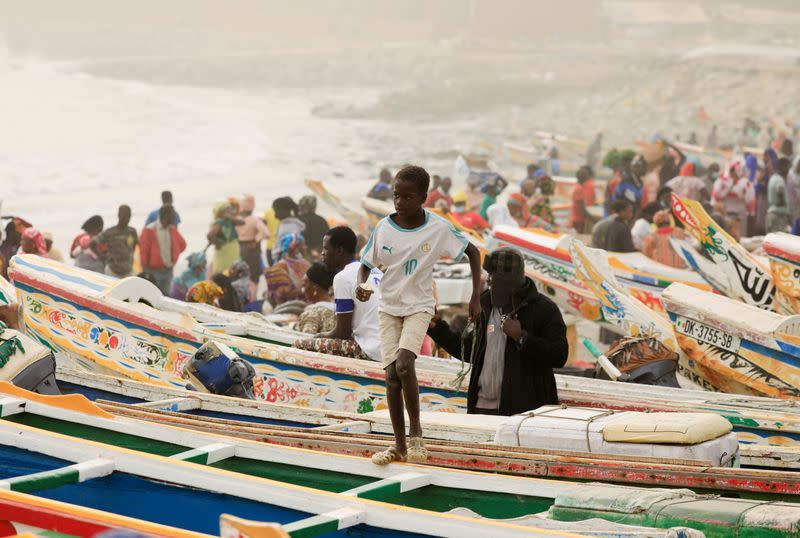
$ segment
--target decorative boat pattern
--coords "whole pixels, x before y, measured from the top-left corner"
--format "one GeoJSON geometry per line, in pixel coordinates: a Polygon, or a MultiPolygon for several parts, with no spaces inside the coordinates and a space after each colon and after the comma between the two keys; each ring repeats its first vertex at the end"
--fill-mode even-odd
{"type": "MultiPolygon", "coordinates": [[[[322,355],[207,330],[187,315],[161,311],[143,304],[131,304],[109,297],[108,292],[117,281],[111,278],[34,256],[17,256],[12,259],[11,273],[22,310],[22,320],[28,332],[53,349],[77,357],[80,364],[93,370],[169,386],[184,386],[186,382],[181,377],[185,361],[205,342],[212,339],[226,344],[255,366],[258,374],[254,383],[254,392],[259,399],[301,406],[357,412],[367,412],[386,407],[382,366],[373,362],[322,355]]],[[[453,412],[466,410],[466,396],[448,385],[452,376],[420,373],[422,409],[453,412]]]]}

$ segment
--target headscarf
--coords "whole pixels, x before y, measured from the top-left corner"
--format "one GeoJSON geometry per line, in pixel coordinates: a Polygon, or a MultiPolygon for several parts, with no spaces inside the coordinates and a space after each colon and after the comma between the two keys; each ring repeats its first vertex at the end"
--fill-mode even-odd
{"type": "Polygon", "coordinates": [[[234,222],[225,215],[230,207],[236,207],[236,205],[230,202],[222,202],[215,205],[213,209],[213,212],[215,219],[214,223],[220,225],[221,235],[215,238],[215,245],[218,249],[229,242],[237,239],[238,235],[235,228],[234,222]]]}
{"type": "MultiPolygon", "coordinates": [[[[43,234],[37,229],[32,227],[27,227],[22,233],[22,238],[31,240],[35,245],[38,255],[42,256],[46,256],[48,251],[44,238],[43,234]]],[[[20,245],[20,253],[23,253],[20,245]]]]}
{"type": "Polygon", "coordinates": [[[215,219],[220,219],[225,218],[225,214],[231,204],[227,202],[220,202],[214,205],[212,210],[212,214],[215,219]]]}
{"type": "Polygon", "coordinates": [[[775,173],[776,168],[778,159],[776,151],[770,147],[764,151],[764,157],[765,169],[767,164],[768,159],[771,166],[772,173],[775,173]]]}
{"type": "Polygon", "coordinates": [[[679,176],[689,177],[690,176],[695,176],[695,164],[691,162],[687,162],[680,168],[679,176]]]}
{"type": "Polygon", "coordinates": [[[186,297],[187,302],[215,305],[217,300],[221,298],[224,293],[221,287],[209,280],[203,280],[193,285],[188,291],[186,297]]]}
{"type": "Polygon", "coordinates": [[[468,205],[468,197],[466,192],[461,191],[453,194],[452,197],[453,203],[454,205],[459,204],[464,204],[466,208],[468,205]]]}
{"type": "Polygon", "coordinates": [[[289,254],[291,254],[293,250],[301,247],[304,241],[304,236],[299,233],[286,233],[281,239],[280,247],[281,257],[285,257],[289,254]]]}
{"type": "Polygon", "coordinates": [[[195,284],[201,281],[203,277],[207,263],[205,251],[191,253],[187,259],[188,268],[185,270],[173,280],[172,297],[182,300],[186,300],[188,290],[195,284]]]}
{"type": "Polygon", "coordinates": [[[758,169],[758,158],[752,154],[748,154],[745,159],[745,166],[747,169],[748,174],[748,178],[750,182],[755,182],[756,176],[758,169]]]}

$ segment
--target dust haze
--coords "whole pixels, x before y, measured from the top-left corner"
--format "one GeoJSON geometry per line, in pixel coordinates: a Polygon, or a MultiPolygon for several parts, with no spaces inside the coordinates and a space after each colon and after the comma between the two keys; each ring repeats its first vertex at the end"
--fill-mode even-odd
{"type": "Polygon", "coordinates": [[[0,173],[4,176],[6,205],[40,218],[47,226],[76,228],[86,212],[77,207],[91,192],[91,206],[106,200],[111,209],[125,198],[140,215],[156,206],[159,187],[170,185],[189,214],[186,226],[206,227],[212,198],[246,190],[257,192],[264,206],[279,184],[283,195],[301,192],[303,177],[315,176],[340,185],[341,195],[357,200],[372,180],[379,166],[415,161],[447,174],[455,155],[543,130],[589,138],[602,129],[608,144],[627,145],[657,132],[686,139],[693,130],[703,140],[712,123],[719,125],[721,143],[733,138],[745,118],[798,118],[800,78],[800,4],[796,0],[732,1],[535,0],[335,1],[191,0],[112,2],[97,0],[50,1],[0,2],[0,76],[7,99],[0,107],[7,124],[1,140],[0,173]],[[46,211],[22,194],[36,194],[59,208],[46,211]],[[696,113],[702,106],[710,119],[700,122],[696,113]]]}

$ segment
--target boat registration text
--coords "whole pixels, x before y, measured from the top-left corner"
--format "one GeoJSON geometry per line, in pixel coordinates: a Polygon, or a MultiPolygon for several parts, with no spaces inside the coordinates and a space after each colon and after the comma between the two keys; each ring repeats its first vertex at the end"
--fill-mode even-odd
{"type": "Polygon", "coordinates": [[[718,329],[696,321],[680,316],[678,316],[675,322],[675,327],[677,332],[691,337],[701,342],[706,343],[733,352],[737,352],[740,346],[740,338],[727,333],[718,329]]]}

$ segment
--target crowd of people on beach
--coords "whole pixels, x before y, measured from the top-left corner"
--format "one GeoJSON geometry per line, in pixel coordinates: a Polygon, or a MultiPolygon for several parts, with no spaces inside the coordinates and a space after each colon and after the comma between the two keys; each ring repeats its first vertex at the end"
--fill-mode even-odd
{"type": "MultiPolygon", "coordinates": [[[[656,261],[674,267],[685,267],[684,262],[673,250],[669,237],[684,238],[682,223],[672,215],[671,200],[673,192],[682,198],[699,201],[709,215],[737,240],[777,232],[800,234],[800,157],[794,150],[797,131],[773,135],[771,129],[761,130],[767,133],[766,146],[762,151],[746,145],[753,142],[753,135],[742,134],[731,144],[719,145],[717,130],[712,126],[702,159],[695,155],[688,156],[679,146],[660,139],[646,145],[640,155],[633,151],[608,152],[605,163],[614,169],[614,176],[606,183],[604,209],[605,218],[591,227],[592,245],[609,251],[624,252],[640,251],[656,261]]],[[[745,122],[742,133],[750,133],[753,128],[752,122],[745,122]]]]}
{"type": "MultiPolygon", "coordinates": [[[[753,121],[746,121],[739,137],[727,146],[720,146],[716,126],[710,130],[703,157],[657,137],[639,150],[608,150],[602,160],[602,133],[596,136],[586,150],[584,164],[578,168],[567,199],[555,199],[559,150],[551,143],[543,160],[528,165],[526,174],[513,189],[499,173],[468,181],[457,191],[449,176],[433,175],[424,206],[446,217],[452,224],[481,236],[500,225],[588,235],[592,246],[615,252],[640,251],[654,260],[673,267],[684,267],[684,262],[672,249],[670,237],[684,238],[682,224],[671,213],[671,193],[703,203],[708,213],[736,239],[778,231],[800,232],[800,155],[795,154],[792,135],[761,128],[756,138],[753,121]],[[599,165],[613,172],[604,185],[594,177],[599,165]],[[568,217],[557,222],[553,206],[567,208],[568,217]],[[766,149],[758,151],[745,144],[766,140],[766,149]]],[[[140,232],[130,226],[131,208],[119,206],[117,222],[108,228],[99,214],[85,220],[66,256],[53,244],[53,235],[16,216],[8,220],[0,250],[0,268],[6,277],[9,259],[18,252],[36,254],[58,261],[72,261],[76,266],[117,277],[138,274],[153,282],[164,294],[182,300],[211,303],[233,311],[296,312],[306,304],[329,304],[334,275],[321,262],[323,239],[330,223],[317,212],[315,195],[299,198],[277,197],[261,215],[255,215],[254,195],[232,197],[214,206],[205,249],[185,256],[186,269],[173,273],[188,244],[179,230],[181,220],[169,191],[162,192],[160,207],[149,212],[140,232]]],[[[375,185],[368,192],[367,197],[384,201],[393,200],[393,174],[383,168],[375,185]]],[[[332,317],[325,315],[322,327],[330,331],[332,317]]],[[[367,239],[358,235],[356,253],[367,239]]]]}
{"type": "Polygon", "coordinates": [[[374,224],[370,238],[358,235],[350,226],[330,222],[317,213],[316,196],[276,197],[262,215],[255,215],[255,196],[232,197],[214,206],[204,249],[186,254],[187,242],[180,230],[181,218],[170,190],[161,193],[161,205],[148,213],[141,231],[131,226],[131,207],[120,205],[116,222],[108,228],[98,214],[86,219],[65,257],[53,244],[53,237],[20,217],[9,217],[0,249],[0,262],[4,277],[14,253],[32,254],[58,261],[72,260],[77,267],[119,278],[137,275],[176,300],[212,305],[233,312],[254,312],[296,319],[295,329],[309,335],[294,342],[297,348],[382,362],[386,373],[387,400],[395,432],[396,446],[372,456],[377,465],[399,460],[424,461],[427,457],[420,426],[418,389],[413,365],[417,355],[430,353],[433,344],[472,363],[467,405],[471,413],[511,414],[558,401],[552,369],[565,365],[569,348],[563,318],[552,300],[538,293],[535,283],[525,275],[525,260],[518,250],[503,247],[488,253],[483,260],[467,236],[483,237],[498,226],[563,231],[581,236],[594,247],[613,252],[640,251],[657,262],[683,268],[683,261],[673,250],[670,238],[684,238],[681,222],[672,215],[672,194],[698,201],[735,238],[781,231],[800,232],[800,161],[791,138],[778,133],[761,152],[739,142],[726,148],[716,144],[699,152],[657,137],[637,150],[607,150],[600,165],[602,135],[595,137],[572,179],[557,176],[563,165],[554,146],[540,162],[528,164],[525,177],[513,183],[497,173],[470,176],[458,191],[449,176],[430,175],[420,166],[405,166],[394,175],[384,168],[366,197],[387,203],[386,216],[374,224]],[[442,258],[468,258],[474,286],[466,314],[475,327],[470,335],[438,316],[432,266],[442,258]],[[613,172],[604,185],[594,174],[599,165],[613,172]],[[407,411],[410,422],[408,445],[402,415],[407,411]],[[174,272],[185,253],[185,270],[174,272]],[[527,359],[534,348],[538,359],[532,363],[527,359]],[[475,345],[464,347],[464,337],[475,345]],[[472,357],[460,357],[470,348],[472,357]]]}

